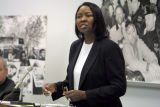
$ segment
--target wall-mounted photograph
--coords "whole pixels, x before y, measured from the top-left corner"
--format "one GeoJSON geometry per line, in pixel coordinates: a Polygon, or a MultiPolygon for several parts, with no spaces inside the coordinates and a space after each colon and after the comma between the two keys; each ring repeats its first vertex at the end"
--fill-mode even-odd
{"type": "Polygon", "coordinates": [[[131,82],[135,84],[140,83],[145,86],[144,84],[146,83],[153,84],[160,84],[160,0],[102,0],[102,4],[101,9],[105,20],[106,28],[109,31],[110,35],[110,39],[117,43],[120,47],[123,53],[125,61],[126,71],[126,77],[129,83],[130,82],[131,82]]]}
{"type": "Polygon", "coordinates": [[[30,66],[34,68],[25,78],[20,88],[21,88],[22,91],[24,95],[27,94],[42,94],[42,90],[41,88],[44,80],[45,66],[46,49],[47,29],[47,16],[38,15],[24,16],[17,16],[11,15],[13,16],[0,16],[0,56],[4,58],[7,62],[8,66],[8,78],[12,79],[15,83],[16,84],[24,75],[24,74],[29,71],[27,70],[30,66]],[[39,63],[37,65],[32,61],[39,63]],[[38,76],[42,76],[39,80],[38,76]],[[35,66],[36,68],[38,70],[35,70],[35,66]]]}

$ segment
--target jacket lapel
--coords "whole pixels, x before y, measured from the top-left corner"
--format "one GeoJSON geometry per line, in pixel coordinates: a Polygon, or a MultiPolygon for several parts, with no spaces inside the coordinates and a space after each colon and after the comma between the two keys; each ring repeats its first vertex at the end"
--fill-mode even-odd
{"type": "Polygon", "coordinates": [[[69,74],[68,74],[71,78],[71,87],[69,88],[74,89],[73,85],[74,87],[74,83],[72,82],[74,82],[73,73],[75,71],[73,71],[78,57],[81,49],[82,47],[83,42],[80,42],[80,45],[79,43],[76,50],[74,50],[75,52],[75,56],[74,54],[73,59],[70,63],[70,67],[69,74]]]}
{"type": "Polygon", "coordinates": [[[96,58],[98,53],[98,45],[97,47],[98,43],[95,41],[92,47],[88,56],[84,65],[81,73],[79,85],[79,89],[80,89],[85,79],[88,72],[96,58]]]}

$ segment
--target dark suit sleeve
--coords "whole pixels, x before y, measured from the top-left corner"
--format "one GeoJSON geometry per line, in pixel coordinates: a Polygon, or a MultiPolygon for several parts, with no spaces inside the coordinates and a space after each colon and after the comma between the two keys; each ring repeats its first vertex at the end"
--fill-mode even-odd
{"type": "Polygon", "coordinates": [[[62,87],[69,85],[68,84],[68,80],[66,76],[66,80],[65,80],[62,82],[58,82],[56,83],[57,91],[56,93],[52,93],[52,99],[55,100],[63,96],[63,92],[62,87]]]}
{"type": "Polygon", "coordinates": [[[125,69],[125,65],[123,56],[121,51],[117,44],[114,43],[109,50],[105,51],[104,61],[105,67],[105,72],[107,73],[107,77],[106,78],[109,83],[109,84],[103,86],[95,89],[89,90],[86,91],[87,99],[87,100],[90,105],[95,105],[99,103],[101,104],[112,101],[112,102],[117,99],[121,96],[125,94],[126,90],[126,86],[125,69]]]}

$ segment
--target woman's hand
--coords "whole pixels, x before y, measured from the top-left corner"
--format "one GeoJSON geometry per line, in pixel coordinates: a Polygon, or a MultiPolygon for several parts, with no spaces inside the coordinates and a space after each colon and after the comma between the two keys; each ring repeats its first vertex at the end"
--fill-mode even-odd
{"type": "Polygon", "coordinates": [[[48,96],[57,91],[57,88],[55,83],[47,83],[43,85],[42,90],[45,96],[48,96]]]}
{"type": "Polygon", "coordinates": [[[87,98],[86,95],[85,91],[79,90],[69,90],[71,91],[64,92],[65,97],[68,99],[68,98],[73,102],[80,101],[81,100],[85,100],[87,98]]]}

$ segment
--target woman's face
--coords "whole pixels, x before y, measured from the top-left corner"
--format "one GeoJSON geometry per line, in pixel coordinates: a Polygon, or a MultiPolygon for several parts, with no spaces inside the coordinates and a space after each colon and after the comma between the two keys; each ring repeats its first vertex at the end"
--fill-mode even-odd
{"type": "Polygon", "coordinates": [[[118,24],[122,24],[122,23],[124,20],[124,15],[123,11],[121,7],[118,7],[116,10],[115,14],[116,16],[116,20],[118,24]]]}
{"type": "Polygon", "coordinates": [[[108,8],[109,14],[109,15],[111,18],[114,12],[113,6],[111,5],[110,4],[108,8]]]}
{"type": "Polygon", "coordinates": [[[26,58],[26,54],[24,53],[22,53],[22,59],[25,60],[26,58]]]}
{"type": "Polygon", "coordinates": [[[9,66],[8,69],[8,76],[11,78],[15,76],[17,71],[17,68],[9,66]]]}
{"type": "Polygon", "coordinates": [[[93,14],[91,10],[88,6],[84,6],[80,7],[80,8],[77,13],[76,18],[76,25],[79,31],[84,34],[92,32],[95,32],[93,31],[93,27],[94,19],[93,14]]]}
{"type": "Polygon", "coordinates": [[[137,40],[138,38],[135,27],[133,27],[135,26],[130,24],[127,28],[127,32],[126,30],[127,35],[127,39],[128,39],[130,43],[134,44],[137,40]]]}
{"type": "Polygon", "coordinates": [[[12,53],[8,53],[8,60],[11,61],[14,59],[14,55],[13,57],[12,53]]]}

